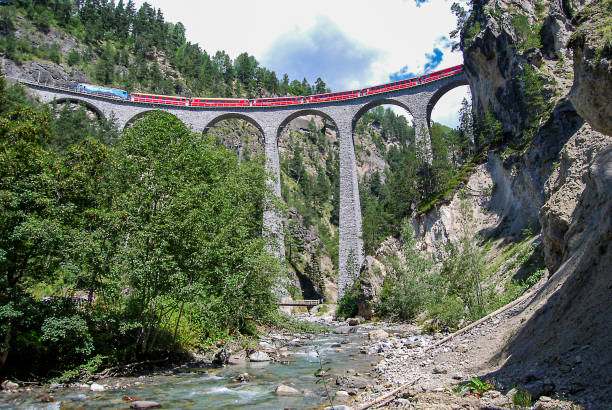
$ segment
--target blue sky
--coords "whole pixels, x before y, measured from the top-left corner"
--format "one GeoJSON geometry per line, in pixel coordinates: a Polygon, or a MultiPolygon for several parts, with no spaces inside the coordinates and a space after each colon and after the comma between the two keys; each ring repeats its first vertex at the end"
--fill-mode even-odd
{"type": "MultiPolygon", "coordinates": [[[[322,78],[333,91],[354,89],[416,75],[462,63],[461,53],[451,52],[448,34],[457,22],[449,10],[453,0],[311,0],[304,2],[285,0],[227,0],[221,1],[191,0],[148,0],[152,6],[161,9],[167,21],[185,23],[187,38],[212,54],[218,50],[224,50],[233,58],[245,51],[254,56],[264,66],[276,72],[280,79],[285,72],[293,79],[307,78],[312,84],[317,77],[322,78]]],[[[461,93],[451,92],[438,103],[433,114],[433,120],[455,127],[456,115],[461,99],[468,94],[464,89],[461,93]]],[[[145,1],[135,0],[138,7],[145,1]]]]}

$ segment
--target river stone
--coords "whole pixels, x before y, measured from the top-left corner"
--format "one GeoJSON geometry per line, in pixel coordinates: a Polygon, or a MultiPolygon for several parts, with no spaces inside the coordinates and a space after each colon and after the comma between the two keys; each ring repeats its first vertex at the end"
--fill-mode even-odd
{"type": "Polygon", "coordinates": [[[368,333],[368,338],[371,340],[378,340],[387,338],[389,335],[387,332],[381,329],[376,329],[368,333]]]}
{"type": "Polygon", "coordinates": [[[370,382],[366,379],[361,377],[353,376],[339,376],[336,380],[336,385],[344,388],[365,389],[370,382]]]}
{"type": "Polygon", "coordinates": [[[130,404],[130,408],[137,409],[160,408],[163,406],[161,404],[153,401],[135,401],[130,404]]]}
{"type": "Polygon", "coordinates": [[[216,353],[212,362],[213,364],[218,365],[224,365],[228,363],[231,356],[231,352],[227,349],[221,349],[216,353]]]}
{"type": "Polygon", "coordinates": [[[261,342],[259,342],[259,347],[263,349],[263,350],[267,352],[271,352],[276,351],[276,350],[275,346],[267,342],[263,341],[261,342]]]}
{"type": "Polygon", "coordinates": [[[94,392],[102,392],[106,390],[106,388],[102,385],[96,383],[92,383],[90,386],[90,390],[94,392]]]}
{"type": "Polygon", "coordinates": [[[261,351],[258,351],[253,353],[249,356],[249,360],[252,362],[262,362],[271,361],[270,357],[266,353],[261,351]]]}
{"type": "Polygon", "coordinates": [[[1,385],[2,390],[15,390],[19,388],[19,385],[16,383],[12,382],[8,380],[5,380],[1,385]]]}
{"type": "Polygon", "coordinates": [[[275,394],[280,395],[301,395],[301,393],[296,389],[286,385],[282,384],[280,384],[275,390],[275,394]]]}
{"type": "Polygon", "coordinates": [[[347,398],[349,397],[349,393],[346,391],[340,390],[336,392],[335,397],[338,398],[347,398]]]}
{"type": "Polygon", "coordinates": [[[363,319],[360,317],[356,317],[354,318],[349,318],[348,321],[348,325],[351,326],[356,326],[362,323],[363,319]]]}
{"type": "Polygon", "coordinates": [[[345,334],[354,333],[356,332],[356,328],[349,326],[341,326],[333,329],[333,333],[338,334],[345,334]]]}

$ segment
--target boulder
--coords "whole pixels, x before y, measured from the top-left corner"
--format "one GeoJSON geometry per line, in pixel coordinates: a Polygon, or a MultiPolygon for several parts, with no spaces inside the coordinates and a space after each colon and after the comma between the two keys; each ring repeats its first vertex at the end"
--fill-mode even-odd
{"type": "Polygon", "coordinates": [[[364,389],[371,383],[366,379],[362,377],[352,376],[339,376],[336,380],[336,385],[343,388],[350,389],[364,389]]]}
{"type": "Polygon", "coordinates": [[[389,337],[389,334],[385,331],[381,329],[376,329],[368,333],[368,338],[371,340],[380,340],[389,337]]]}
{"type": "Polygon", "coordinates": [[[213,360],[212,363],[216,365],[224,365],[228,363],[231,356],[231,351],[228,351],[230,350],[224,348],[224,349],[219,350],[215,355],[213,360]]]}
{"type": "Polygon", "coordinates": [[[287,385],[281,384],[275,389],[275,394],[280,395],[289,395],[287,396],[296,395],[301,395],[300,391],[287,385]]]}
{"type": "Polygon", "coordinates": [[[349,393],[346,391],[340,390],[336,392],[335,397],[336,398],[347,398],[349,397],[349,393]]]}
{"type": "Polygon", "coordinates": [[[356,332],[356,328],[349,326],[341,326],[333,329],[333,333],[338,334],[345,334],[354,333],[356,332]]]}
{"type": "Polygon", "coordinates": [[[349,326],[356,326],[362,323],[363,322],[363,318],[361,317],[356,317],[354,318],[349,318],[348,321],[349,326]]]}
{"type": "Polygon", "coordinates": [[[19,387],[20,386],[16,383],[12,382],[8,380],[6,380],[0,385],[2,389],[2,390],[6,390],[8,391],[13,390],[17,390],[19,387]]]}
{"type": "Polygon", "coordinates": [[[96,383],[92,383],[90,386],[90,390],[94,392],[102,392],[106,390],[105,386],[96,383]]]}
{"type": "Polygon", "coordinates": [[[244,373],[239,375],[235,378],[235,381],[240,382],[247,382],[251,381],[251,377],[248,373],[244,373]]]}
{"type": "Polygon", "coordinates": [[[270,361],[271,359],[267,353],[261,351],[257,351],[249,355],[249,360],[252,362],[263,362],[270,361]]]}

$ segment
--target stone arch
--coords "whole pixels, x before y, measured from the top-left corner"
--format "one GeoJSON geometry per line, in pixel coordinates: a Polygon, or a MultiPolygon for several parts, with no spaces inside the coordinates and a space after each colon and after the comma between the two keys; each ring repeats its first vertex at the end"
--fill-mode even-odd
{"type": "Polygon", "coordinates": [[[175,115],[165,110],[159,109],[147,109],[135,115],[128,120],[125,124],[123,128],[123,132],[124,131],[135,123],[135,122],[144,117],[150,113],[157,111],[160,111],[173,116],[186,125],[182,120],[175,115]]]}
{"type": "Polygon", "coordinates": [[[304,116],[311,115],[320,116],[333,123],[337,130],[338,128],[337,121],[328,114],[323,111],[316,109],[302,109],[292,113],[283,120],[279,126],[277,132],[277,142],[280,135],[284,128],[288,126],[290,122],[297,118],[304,116]]]}
{"type": "Polygon", "coordinates": [[[359,109],[352,119],[351,126],[351,132],[354,133],[356,125],[359,120],[365,113],[374,108],[381,105],[393,105],[398,106],[404,109],[414,118],[414,114],[410,108],[405,104],[401,101],[396,99],[390,98],[382,98],[370,102],[359,109]]]}
{"type": "Polygon", "coordinates": [[[253,118],[247,115],[239,113],[225,113],[214,118],[205,126],[202,132],[207,133],[209,129],[216,125],[218,123],[224,120],[229,119],[238,119],[243,120],[249,123],[257,128],[261,132],[262,136],[265,136],[264,130],[262,126],[253,118]]]}
{"type": "Polygon", "coordinates": [[[100,119],[106,119],[106,117],[101,109],[100,109],[89,101],[83,99],[72,97],[64,97],[58,98],[53,100],[52,103],[76,103],[84,105],[88,109],[95,113],[96,116],[100,119]]]}
{"type": "MultiPolygon", "coordinates": [[[[469,85],[468,81],[466,76],[464,75],[444,85],[435,91],[428,101],[426,108],[426,121],[428,129],[431,123],[431,115],[434,108],[436,104],[446,93],[455,88],[462,86],[469,85]]],[[[470,90],[471,93],[471,87],[470,90]]]]}

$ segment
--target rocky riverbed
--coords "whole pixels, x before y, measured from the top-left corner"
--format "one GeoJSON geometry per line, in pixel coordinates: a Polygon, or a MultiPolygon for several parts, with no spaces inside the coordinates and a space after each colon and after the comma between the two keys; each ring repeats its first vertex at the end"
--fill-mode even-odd
{"type": "Polygon", "coordinates": [[[168,408],[190,407],[195,408],[324,408],[332,405],[338,409],[362,408],[401,386],[402,390],[382,402],[386,408],[480,409],[519,408],[518,404],[540,409],[600,408],[597,404],[588,402],[584,408],[562,396],[550,397],[557,381],[548,375],[532,374],[527,370],[513,379],[497,378],[486,361],[506,335],[499,329],[525,309],[526,302],[439,346],[434,345],[446,335],[438,334],[424,334],[419,326],[407,324],[364,323],[358,318],[338,322],[329,316],[302,315],[301,319],[328,325],[332,332],[327,334],[291,334],[271,333],[260,337],[257,344],[235,352],[221,347],[215,355],[194,360],[172,368],[162,367],[137,377],[113,377],[93,380],[88,383],[67,385],[53,384],[41,387],[6,385],[0,396],[0,408],[68,409],[73,408],[151,408],[158,405],[168,408]],[[490,382],[483,391],[478,391],[471,377],[478,377],[483,383],[490,382]],[[517,397],[526,391],[533,398],[532,402],[518,401],[517,397]],[[213,365],[215,361],[224,365],[213,365]]]}

